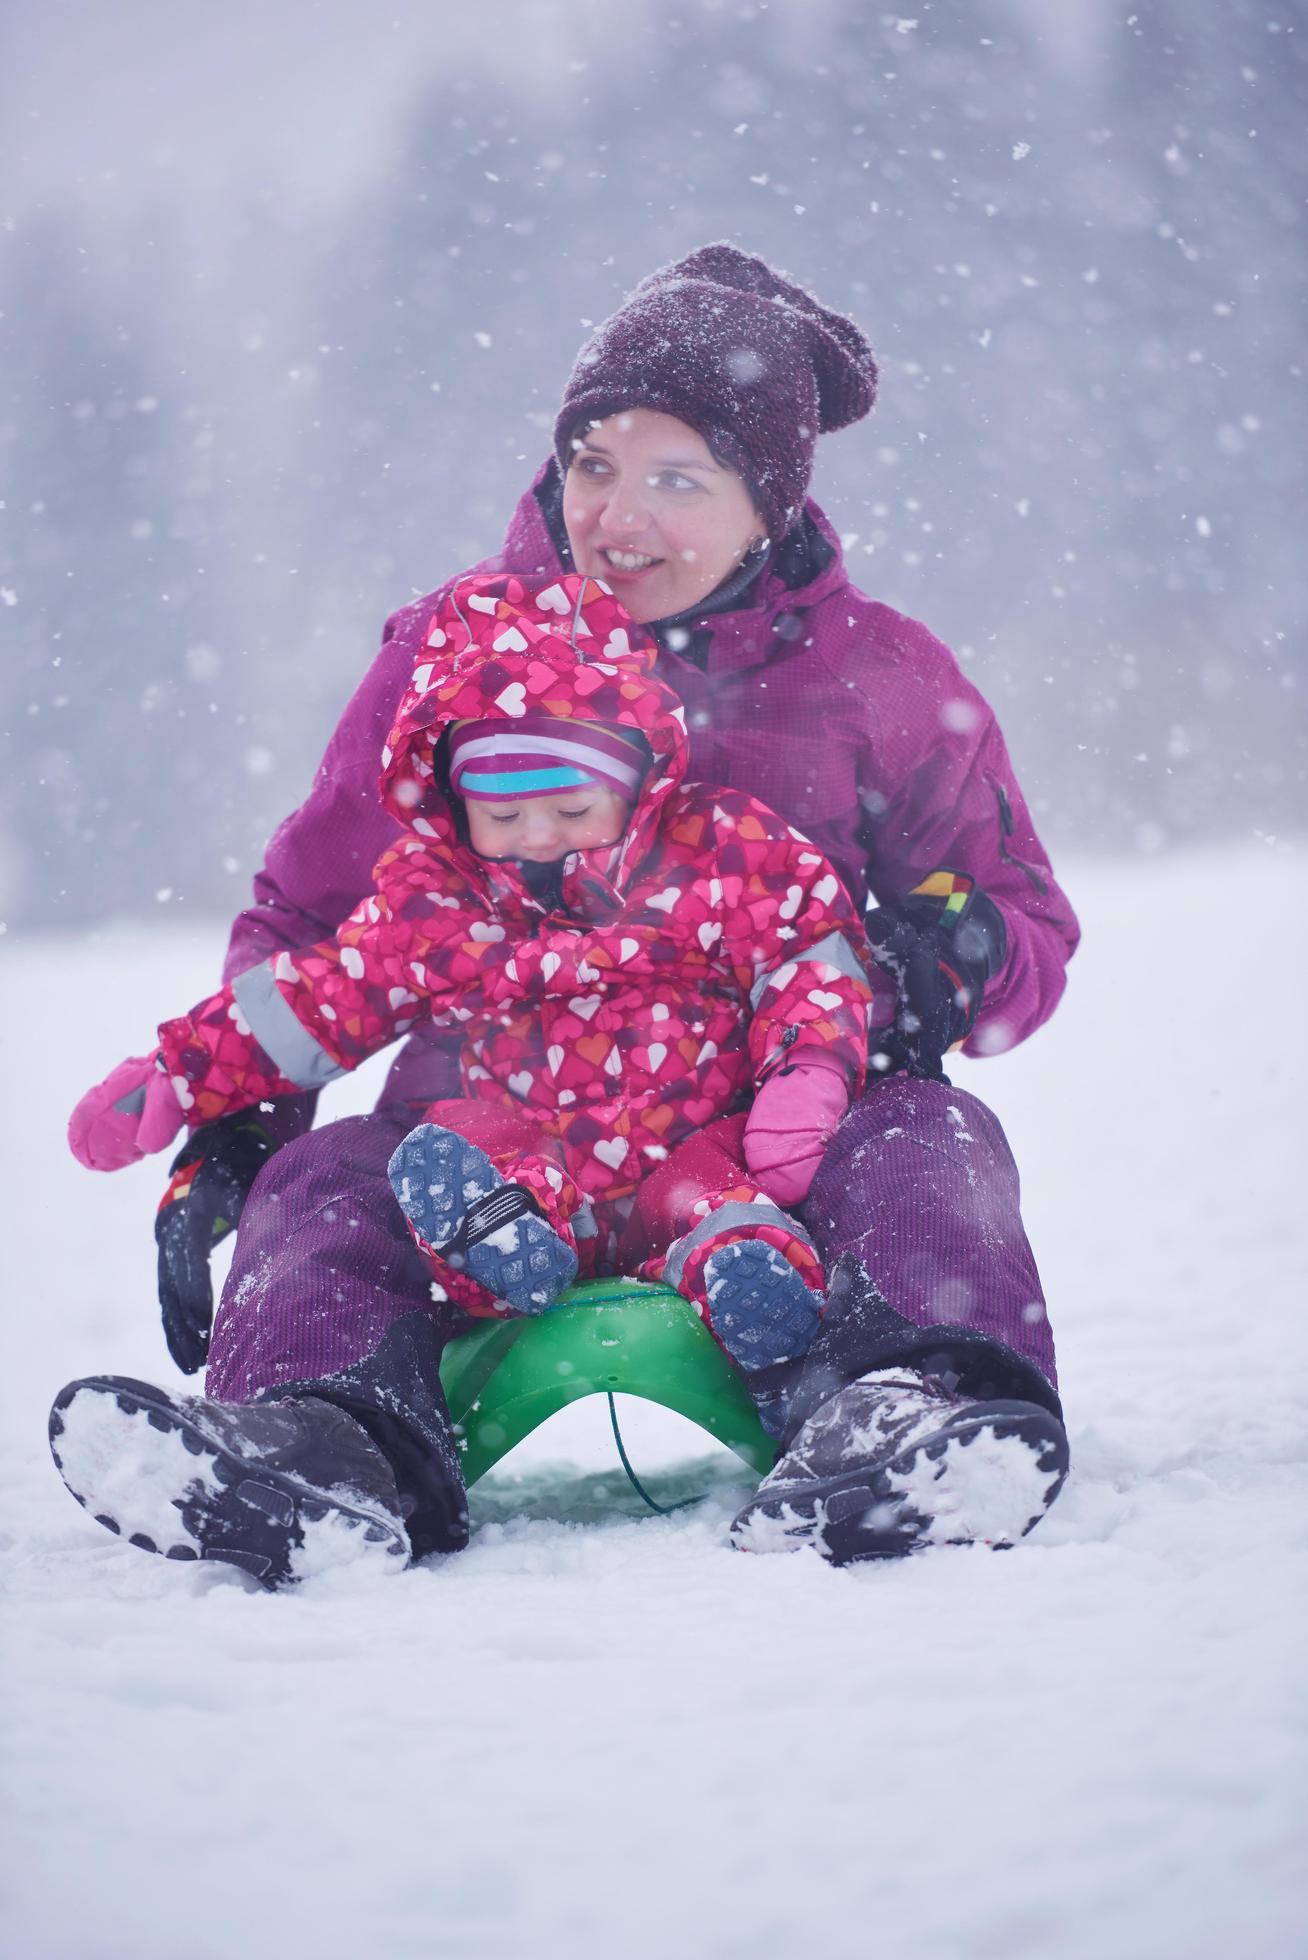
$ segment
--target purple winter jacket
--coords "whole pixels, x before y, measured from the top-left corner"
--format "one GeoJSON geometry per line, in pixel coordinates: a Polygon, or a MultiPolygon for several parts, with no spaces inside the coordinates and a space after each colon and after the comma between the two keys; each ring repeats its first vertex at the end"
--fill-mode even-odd
{"type": "MultiPolygon", "coordinates": [[[[806,508],[811,549],[798,567],[775,552],[743,608],[692,620],[685,652],[660,651],[656,670],[683,698],[691,742],[689,779],[722,784],[757,796],[803,832],[832,860],[859,905],[897,900],[937,866],[969,872],[1001,909],[1009,934],[1006,963],[988,985],[966,1052],[985,1055],[1014,1046],[1049,1017],[1060,998],[1080,930],[1034,830],[994,715],[947,648],[921,624],[864,595],[850,583],[831,525],[811,501],[806,508]]],[[[254,883],[255,903],[235,919],[224,970],[225,980],[282,950],[328,938],[371,887],[372,867],[399,832],[377,794],[381,751],[442,588],[396,611],[385,624],[382,646],[328,743],[308,798],[275,832],[254,883]]],[[[549,463],[517,506],[500,553],[476,569],[533,572],[566,570],[536,494],[549,463]]],[[[392,1066],[382,1101],[425,1100],[458,1092],[439,1033],[423,1029],[412,1034],[392,1066]]]]}

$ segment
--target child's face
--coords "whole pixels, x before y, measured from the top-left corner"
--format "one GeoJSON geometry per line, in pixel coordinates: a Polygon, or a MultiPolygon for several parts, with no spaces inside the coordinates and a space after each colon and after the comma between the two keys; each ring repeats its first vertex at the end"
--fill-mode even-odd
{"type": "Polygon", "coordinates": [[[555,795],[500,801],[469,799],[465,805],[471,846],[478,855],[491,859],[514,858],[543,863],[559,860],[572,852],[602,847],[616,842],[626,828],[630,806],[617,791],[599,783],[555,795]]]}

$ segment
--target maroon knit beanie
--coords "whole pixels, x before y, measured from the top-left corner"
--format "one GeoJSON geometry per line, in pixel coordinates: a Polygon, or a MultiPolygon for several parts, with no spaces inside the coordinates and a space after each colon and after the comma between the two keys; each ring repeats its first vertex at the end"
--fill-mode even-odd
{"type": "Polygon", "coordinates": [[[774,542],[784,536],[799,518],[810,480],[816,435],[852,424],[872,409],[878,369],[867,341],[853,321],[828,309],[767,265],[727,244],[716,242],[647,277],[583,347],[565,392],[555,429],[556,453],[565,472],[583,425],[628,408],[644,407],[673,415],[698,430],[721,460],[738,470],[752,491],[774,542]]]}

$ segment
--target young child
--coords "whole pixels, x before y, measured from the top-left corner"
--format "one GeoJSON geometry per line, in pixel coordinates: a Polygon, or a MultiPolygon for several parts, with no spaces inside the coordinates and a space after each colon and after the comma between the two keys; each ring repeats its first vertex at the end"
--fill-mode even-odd
{"type": "Polygon", "coordinates": [[[806,1351],[822,1308],[821,1264],[804,1227],[780,1208],[803,1199],[830,1134],[864,1081],[870,992],[859,919],[824,857],[751,796],[682,782],[688,754],[683,712],[606,586],[574,575],[547,584],[502,576],[463,582],[437,610],[383,758],[382,794],[406,833],[377,863],[374,889],[332,939],[257,967],[161,1030],[155,1055],[123,1064],[74,1111],[69,1140],[82,1163],[108,1170],[166,1144],[179,1128],[333,1079],[400,1035],[425,1011],[461,1027],[464,1098],[435,1104],[391,1160],[394,1190],[442,1294],[472,1314],[541,1313],[579,1273],[631,1271],[676,1285],[750,1380],[765,1423],[780,1430],[765,1370],[806,1351]]]}

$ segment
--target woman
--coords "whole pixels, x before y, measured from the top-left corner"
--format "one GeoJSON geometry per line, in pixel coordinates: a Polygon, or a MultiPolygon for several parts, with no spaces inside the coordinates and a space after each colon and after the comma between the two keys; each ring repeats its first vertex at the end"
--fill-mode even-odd
{"type": "MultiPolygon", "coordinates": [[[[715,244],[647,280],[582,350],[557,419],[555,453],[521,501],[492,570],[599,576],[660,642],[658,670],[687,704],[692,776],[759,795],[825,851],[862,907],[885,986],[872,1062],[880,1078],[838,1128],[811,1191],[805,1218],[833,1281],[827,1320],[803,1364],[759,1392],[790,1399],[779,1463],[734,1526],[735,1542],[760,1550],[810,1543],[842,1562],[959,1538],[1010,1541],[1041,1516],[1067,1471],[1052,1342],[1035,1264],[1019,1218],[1017,1172],[995,1117],[942,1078],[941,1056],[960,1039],[977,1055],[1012,1047],[1053,1012],[1078,929],[1035,835],[992,713],[939,641],[850,585],[834,533],[806,496],[817,433],[857,421],[874,403],[877,368],[861,332],[757,260],[715,244]]],[[[436,1368],[441,1344],[455,1325],[435,1305],[385,1176],[390,1153],[426,1104],[456,1092],[452,1059],[437,1039],[416,1034],[394,1063],[378,1109],[287,1142],[237,1118],[192,1138],[160,1211],[161,1294],[171,1350],[183,1369],[197,1369],[208,1347],[208,1244],[250,1191],[209,1354],[208,1399],[188,1420],[212,1440],[219,1483],[256,1457],[286,1488],[382,1490],[415,1555],[464,1543],[467,1517],[436,1368]]],[[[330,933],[369,887],[372,866],[396,834],[375,790],[379,754],[440,594],[393,614],[380,653],[333,734],[308,801],[273,836],[251,908],[234,923],[226,976],[330,933]]],[[[242,1562],[239,1524],[224,1516],[211,1530],[213,1554],[242,1562]]],[[[156,1434],[181,1401],[152,1391],[156,1434]]]]}

